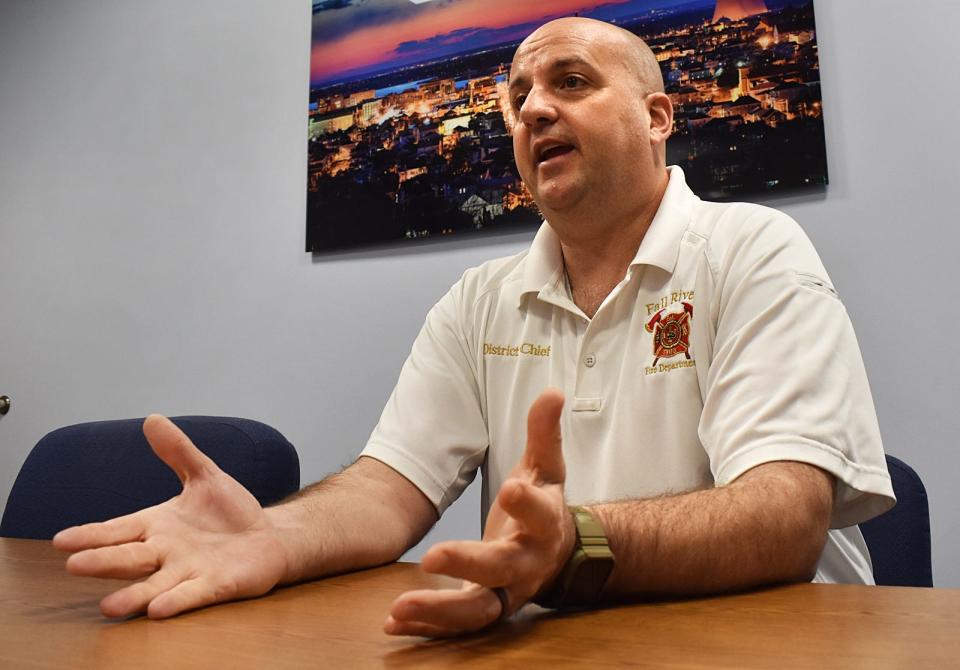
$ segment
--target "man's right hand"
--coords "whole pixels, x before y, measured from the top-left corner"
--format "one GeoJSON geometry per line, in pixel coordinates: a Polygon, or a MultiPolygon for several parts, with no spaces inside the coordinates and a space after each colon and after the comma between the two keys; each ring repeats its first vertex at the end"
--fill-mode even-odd
{"type": "Polygon", "coordinates": [[[270,591],[286,574],[288,558],[274,526],[254,496],[195,447],[187,436],[167,418],[153,414],[145,420],[143,432],[155,453],[178,475],[184,487],[181,494],[163,503],[123,517],[65,529],[52,538],[55,548],[73,553],[66,562],[67,571],[74,575],[126,579],[145,579],[106,596],[99,605],[106,616],[117,617],[145,611],[150,618],[162,618],[218,602],[258,596],[270,591]]]}

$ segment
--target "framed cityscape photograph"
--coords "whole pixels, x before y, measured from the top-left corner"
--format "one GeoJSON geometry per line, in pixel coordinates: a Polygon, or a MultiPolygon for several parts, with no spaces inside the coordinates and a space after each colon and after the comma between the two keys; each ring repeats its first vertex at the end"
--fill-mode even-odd
{"type": "Polygon", "coordinates": [[[813,0],[313,0],[309,112],[306,251],[317,252],[394,242],[401,243],[466,232],[505,230],[540,224],[540,216],[514,165],[512,141],[500,110],[514,51],[525,36],[550,19],[576,15],[612,22],[644,38],[656,56],[675,109],[675,127],[667,146],[667,163],[681,165],[694,192],[709,199],[746,199],[805,188],[822,188],[828,181],[813,0]]]}

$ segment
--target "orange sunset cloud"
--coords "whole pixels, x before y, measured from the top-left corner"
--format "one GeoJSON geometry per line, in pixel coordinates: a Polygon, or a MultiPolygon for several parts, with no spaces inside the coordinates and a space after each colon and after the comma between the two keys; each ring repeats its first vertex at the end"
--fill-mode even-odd
{"type": "Polygon", "coordinates": [[[397,46],[405,42],[416,42],[464,28],[499,29],[591,9],[601,4],[609,4],[601,1],[581,0],[553,0],[549,3],[536,0],[464,0],[455,4],[431,7],[413,17],[406,18],[390,23],[361,28],[348,33],[337,39],[314,43],[311,56],[311,73],[314,80],[396,59],[397,46]]]}

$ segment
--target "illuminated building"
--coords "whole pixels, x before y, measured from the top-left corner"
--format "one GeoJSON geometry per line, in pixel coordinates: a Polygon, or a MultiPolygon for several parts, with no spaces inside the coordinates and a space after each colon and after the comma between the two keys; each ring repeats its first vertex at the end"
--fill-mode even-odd
{"type": "Polygon", "coordinates": [[[362,104],[360,115],[362,125],[366,126],[378,121],[379,117],[381,116],[382,100],[375,99],[367,101],[362,104]]]}
{"type": "Polygon", "coordinates": [[[371,90],[365,90],[353,93],[348,97],[347,105],[351,106],[355,106],[361,103],[376,98],[376,90],[369,89],[371,90]]]}
{"type": "Polygon", "coordinates": [[[416,177],[427,173],[427,168],[422,166],[398,171],[399,183],[401,184],[416,177]]]}
{"type": "Polygon", "coordinates": [[[453,133],[456,128],[469,128],[469,124],[472,117],[469,113],[464,115],[443,119],[440,123],[439,133],[442,135],[449,135],[453,133]]]}
{"type": "Polygon", "coordinates": [[[327,134],[350,129],[355,124],[354,115],[354,109],[339,110],[322,115],[311,121],[309,128],[309,136],[312,138],[327,134]]]}
{"type": "Polygon", "coordinates": [[[473,195],[463,203],[460,209],[471,216],[476,226],[481,227],[485,222],[493,220],[494,218],[503,214],[503,205],[497,203],[491,204],[478,195],[473,195]]]}
{"type": "Polygon", "coordinates": [[[518,182],[519,187],[517,192],[511,190],[504,193],[503,200],[503,208],[511,212],[519,207],[529,208],[534,206],[534,201],[531,195],[522,182],[518,182]]]}
{"type": "Polygon", "coordinates": [[[759,14],[766,13],[768,10],[765,4],[764,0],[717,0],[717,3],[713,19],[714,24],[724,18],[734,21],[738,21],[747,17],[759,14]]]}

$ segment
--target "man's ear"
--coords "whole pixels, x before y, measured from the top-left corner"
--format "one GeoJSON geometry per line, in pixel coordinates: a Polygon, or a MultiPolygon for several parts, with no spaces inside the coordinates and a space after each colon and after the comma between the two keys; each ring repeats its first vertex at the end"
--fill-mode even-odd
{"type": "Polygon", "coordinates": [[[504,82],[499,82],[496,87],[499,95],[499,106],[505,125],[508,135],[513,135],[513,130],[517,120],[513,110],[510,104],[510,98],[507,84],[504,82]]]}
{"type": "Polygon", "coordinates": [[[664,145],[672,132],[673,126],[673,107],[669,96],[661,92],[654,92],[646,96],[646,103],[650,119],[650,138],[653,145],[664,145]]]}

